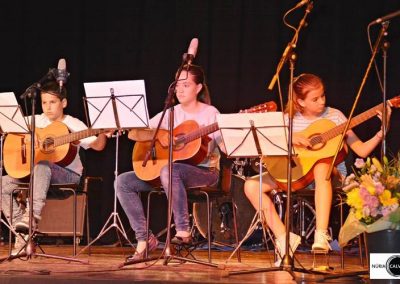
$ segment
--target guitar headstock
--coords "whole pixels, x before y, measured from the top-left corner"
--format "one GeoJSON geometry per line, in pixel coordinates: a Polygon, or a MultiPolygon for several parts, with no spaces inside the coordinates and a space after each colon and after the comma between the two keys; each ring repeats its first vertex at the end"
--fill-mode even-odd
{"type": "Polygon", "coordinates": [[[400,96],[397,96],[389,100],[389,102],[392,107],[399,108],[400,106],[400,96]]]}
{"type": "Polygon", "coordinates": [[[274,101],[271,101],[261,104],[255,106],[244,110],[242,110],[238,113],[260,113],[269,112],[273,112],[277,110],[277,106],[275,102],[274,101]]]}

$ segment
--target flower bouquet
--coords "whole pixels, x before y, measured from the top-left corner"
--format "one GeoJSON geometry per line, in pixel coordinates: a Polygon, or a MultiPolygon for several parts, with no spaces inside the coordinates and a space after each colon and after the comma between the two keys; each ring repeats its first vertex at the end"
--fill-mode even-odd
{"type": "Polygon", "coordinates": [[[350,211],[346,220],[339,233],[339,245],[343,247],[352,239],[361,233],[365,232],[369,233],[389,229],[400,229],[400,210],[399,206],[400,196],[400,154],[390,161],[384,156],[382,163],[376,158],[367,158],[365,162],[363,159],[356,159],[353,170],[355,172],[346,177],[343,189],[346,195],[345,201],[350,207],[350,211]]]}

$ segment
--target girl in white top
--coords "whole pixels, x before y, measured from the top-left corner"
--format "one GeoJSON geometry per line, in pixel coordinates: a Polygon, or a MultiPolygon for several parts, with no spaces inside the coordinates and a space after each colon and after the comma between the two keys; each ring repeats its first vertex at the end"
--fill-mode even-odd
{"type": "MultiPolygon", "coordinates": [[[[175,238],[171,239],[171,243],[190,244],[192,240],[190,230],[187,195],[185,190],[189,187],[217,185],[219,176],[218,169],[220,156],[217,145],[221,143],[219,132],[209,134],[208,152],[204,160],[195,165],[179,162],[172,163],[172,207],[176,232],[175,238]]],[[[189,120],[195,120],[200,127],[207,126],[216,122],[216,116],[219,112],[216,108],[210,105],[210,98],[202,67],[194,65],[184,66],[176,83],[175,94],[179,103],[174,108],[174,129],[189,120]]],[[[127,216],[138,241],[135,253],[126,260],[133,261],[143,259],[146,247],[146,222],[139,193],[145,191],[149,191],[153,189],[152,185],[148,182],[141,180],[133,170],[119,175],[116,190],[118,199],[127,216]]],[[[131,139],[137,141],[151,141],[156,127],[161,117],[161,112],[150,120],[151,130],[131,130],[127,136],[131,139]]],[[[169,168],[167,163],[160,171],[160,178],[163,189],[168,192],[169,184],[169,168]]],[[[169,136],[167,131],[160,131],[157,136],[158,143],[167,149],[169,144],[169,136]]],[[[154,235],[150,234],[148,242],[148,252],[154,250],[157,246],[158,242],[154,235]]],[[[169,121],[169,110],[161,123],[161,129],[168,129],[169,121]]],[[[151,158],[147,163],[152,163],[151,158]]]]}

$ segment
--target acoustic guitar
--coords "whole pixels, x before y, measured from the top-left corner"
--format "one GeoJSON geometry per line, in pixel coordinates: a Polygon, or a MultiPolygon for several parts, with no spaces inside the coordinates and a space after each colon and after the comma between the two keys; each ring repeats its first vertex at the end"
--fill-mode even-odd
{"type": "MultiPolygon", "coordinates": [[[[210,139],[207,135],[218,130],[219,128],[217,123],[216,123],[200,128],[196,121],[188,120],[177,126],[173,131],[174,140],[175,142],[173,147],[172,156],[172,161],[179,161],[195,165],[203,161],[207,154],[208,150],[208,144],[210,139]]],[[[161,168],[168,164],[169,151],[168,147],[164,147],[157,141],[155,142],[155,146],[151,153],[151,157],[143,167],[143,163],[145,157],[151,146],[151,141],[137,141],[134,146],[132,156],[133,168],[137,176],[142,180],[152,182],[156,181],[159,177],[161,168]]],[[[277,107],[276,102],[270,101],[242,111],[240,112],[252,112],[250,113],[276,111],[277,107]]],[[[167,132],[167,130],[161,130],[161,132],[167,132]]]]}
{"type": "MultiPolygon", "coordinates": [[[[338,125],[327,119],[321,119],[313,123],[300,133],[309,138],[312,145],[311,148],[298,147],[293,146],[295,154],[292,157],[291,165],[292,167],[292,181],[291,186],[293,191],[303,188],[309,184],[314,180],[313,169],[316,163],[322,161],[331,162],[340,141],[340,136],[345,128],[346,122],[338,125]]],[[[273,157],[269,156],[263,158],[263,163],[269,173],[281,189],[287,189],[287,167],[288,157],[273,157]]],[[[383,103],[382,103],[354,117],[350,122],[349,129],[351,129],[365,121],[377,115],[377,111],[383,111],[383,103]]],[[[335,162],[335,165],[343,161],[346,155],[346,147],[342,147],[335,162]]],[[[389,105],[396,108],[400,107],[400,95],[387,101],[389,105]]]]}
{"type": "MultiPolygon", "coordinates": [[[[70,133],[68,127],[62,122],[56,121],[44,128],[36,128],[36,134],[39,139],[39,148],[35,149],[34,164],[42,160],[46,160],[62,166],[67,166],[72,162],[76,155],[77,151],[77,147],[71,143],[93,135],[99,134],[106,131],[102,129],[88,129],[76,132],[70,133]]],[[[4,166],[7,172],[11,177],[18,178],[23,178],[30,175],[31,147],[30,139],[25,139],[26,136],[30,137],[30,134],[8,134],[4,142],[4,166]]]]}

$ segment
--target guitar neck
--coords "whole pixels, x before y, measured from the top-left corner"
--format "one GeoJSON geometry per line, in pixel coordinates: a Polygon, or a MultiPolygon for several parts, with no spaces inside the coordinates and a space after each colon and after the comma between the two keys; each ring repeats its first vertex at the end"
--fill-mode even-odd
{"type": "Polygon", "coordinates": [[[183,140],[178,139],[178,142],[187,143],[195,140],[208,134],[216,131],[219,129],[218,124],[217,122],[216,122],[212,124],[204,127],[202,127],[186,135],[184,135],[181,139],[183,140]]]}
{"type": "MultiPolygon", "coordinates": [[[[356,116],[352,119],[351,120],[349,125],[349,129],[351,129],[369,119],[377,115],[377,111],[382,111],[383,107],[383,103],[380,104],[356,116]]],[[[337,136],[342,133],[345,127],[346,123],[343,123],[339,125],[322,134],[321,135],[323,139],[323,141],[327,141],[337,136]]]]}
{"type": "MultiPolygon", "coordinates": [[[[217,122],[216,122],[212,124],[204,127],[202,127],[194,131],[183,136],[177,138],[177,142],[180,143],[184,143],[184,144],[195,140],[213,132],[217,131],[219,129],[218,124],[217,122]]],[[[276,111],[277,110],[277,106],[275,102],[274,101],[270,101],[245,110],[241,110],[240,113],[260,113],[272,111],[276,111]]]]}
{"type": "Polygon", "coordinates": [[[80,131],[71,133],[54,138],[54,145],[55,147],[66,144],[76,141],[95,135],[105,132],[105,130],[103,129],[87,129],[80,131]]]}

